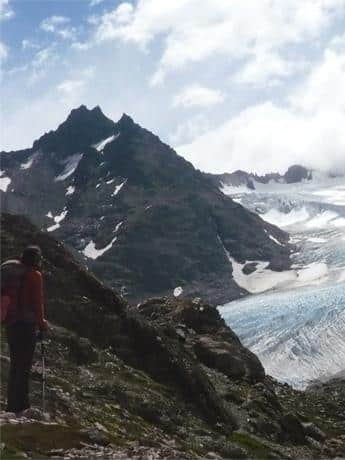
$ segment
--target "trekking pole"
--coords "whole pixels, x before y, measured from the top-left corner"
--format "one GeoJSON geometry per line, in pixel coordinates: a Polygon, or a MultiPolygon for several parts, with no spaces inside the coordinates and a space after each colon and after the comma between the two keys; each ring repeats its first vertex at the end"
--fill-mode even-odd
{"type": "Polygon", "coordinates": [[[46,381],[45,362],[45,347],[43,339],[43,336],[42,338],[41,345],[42,365],[42,411],[45,412],[45,385],[46,381]]]}
{"type": "Polygon", "coordinates": [[[45,362],[45,347],[43,339],[43,333],[44,332],[40,331],[38,337],[41,343],[41,364],[42,362],[41,369],[41,381],[42,385],[41,389],[42,407],[42,411],[45,412],[45,385],[46,381],[45,362]]]}

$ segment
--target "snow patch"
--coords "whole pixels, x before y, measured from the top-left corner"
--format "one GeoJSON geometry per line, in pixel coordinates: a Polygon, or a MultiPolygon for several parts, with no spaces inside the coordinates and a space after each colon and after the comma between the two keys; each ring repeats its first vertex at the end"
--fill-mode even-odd
{"type": "Polygon", "coordinates": [[[62,163],[66,166],[63,172],[55,178],[55,181],[63,181],[73,174],[77,168],[83,156],[83,154],[75,154],[70,156],[62,163]]]}
{"type": "Polygon", "coordinates": [[[122,226],[123,222],[124,221],[122,221],[118,223],[115,228],[114,232],[117,233],[121,226],[122,226]]]}
{"type": "Polygon", "coordinates": [[[106,185],[107,183],[108,185],[114,182],[115,180],[116,179],[113,179],[106,181],[106,185]]]}
{"type": "Polygon", "coordinates": [[[173,292],[174,297],[178,297],[183,293],[183,289],[180,285],[179,287],[176,287],[173,292]]]}
{"type": "Polygon", "coordinates": [[[61,223],[63,219],[64,220],[68,212],[68,210],[65,210],[65,207],[64,210],[58,215],[54,217],[53,217],[55,224],[47,228],[47,231],[50,232],[54,231],[59,228],[60,228],[60,221],[61,223]]]}
{"type": "Polygon", "coordinates": [[[283,244],[274,237],[272,235],[268,234],[269,238],[277,244],[281,246],[283,246],[283,244]]]}
{"type": "Polygon", "coordinates": [[[4,191],[2,192],[7,192],[7,189],[11,182],[11,179],[8,177],[0,177],[0,190],[4,191]]]}
{"type": "Polygon", "coordinates": [[[66,191],[65,195],[72,195],[75,191],[75,187],[73,186],[69,186],[66,191]]]}
{"type": "Polygon", "coordinates": [[[50,210],[46,215],[47,217],[52,218],[53,218],[53,216],[50,210]]]}
{"type": "Polygon", "coordinates": [[[126,178],[124,181],[124,183],[123,181],[120,185],[116,186],[114,191],[111,196],[113,196],[113,197],[117,195],[125,184],[126,184],[127,180],[126,178]]]}
{"type": "Polygon", "coordinates": [[[117,133],[103,140],[98,143],[93,145],[92,147],[94,147],[97,151],[102,152],[107,144],[113,141],[119,137],[121,133],[117,133]]]}
{"type": "Polygon", "coordinates": [[[30,168],[31,168],[32,165],[34,160],[34,156],[30,157],[32,158],[29,158],[27,162],[22,164],[21,163],[20,169],[22,170],[26,170],[30,168]]]}
{"type": "Polygon", "coordinates": [[[94,260],[98,258],[111,248],[117,239],[117,237],[114,237],[108,245],[101,249],[96,249],[95,244],[92,240],[89,242],[82,252],[85,256],[94,260]]]}
{"type": "Polygon", "coordinates": [[[256,261],[249,261],[257,263],[257,269],[252,273],[247,275],[243,273],[243,269],[246,264],[241,264],[229,255],[229,259],[233,268],[233,278],[238,285],[253,294],[261,293],[269,290],[288,282],[294,281],[297,277],[293,271],[275,272],[267,268],[270,262],[256,261]]]}

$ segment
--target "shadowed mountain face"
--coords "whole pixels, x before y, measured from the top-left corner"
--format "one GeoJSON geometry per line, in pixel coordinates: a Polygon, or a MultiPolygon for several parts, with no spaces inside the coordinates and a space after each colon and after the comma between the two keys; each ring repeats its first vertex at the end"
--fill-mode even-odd
{"type": "Polygon", "coordinates": [[[1,154],[1,189],[2,207],[7,212],[26,215],[38,225],[66,243],[80,260],[109,285],[118,289],[125,286],[133,301],[153,295],[170,295],[177,286],[184,296],[200,295],[213,302],[224,303],[246,293],[233,280],[230,256],[240,262],[258,260],[269,261],[273,269],[286,268],[289,264],[290,247],[287,243],[288,235],[242,207],[218,190],[217,186],[153,134],[138,125],[126,114],[116,123],[106,118],[98,107],[90,110],[83,106],[72,112],[56,131],[47,133],[35,142],[31,149],[1,154]]]}

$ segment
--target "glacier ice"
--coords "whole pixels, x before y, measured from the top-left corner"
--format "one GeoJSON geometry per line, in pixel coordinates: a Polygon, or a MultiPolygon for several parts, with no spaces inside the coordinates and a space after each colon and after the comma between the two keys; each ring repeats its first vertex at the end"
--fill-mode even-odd
{"type": "Polygon", "coordinates": [[[256,184],[256,190],[250,190],[244,187],[224,187],[223,192],[229,193],[243,205],[260,214],[262,218],[282,227],[290,233],[291,241],[298,247],[292,257],[292,270],[280,273],[281,280],[272,278],[264,265],[257,265],[255,272],[245,276],[242,270],[244,265],[232,260],[235,281],[240,285],[256,295],[219,307],[221,314],[229,325],[237,332],[244,344],[259,356],[268,374],[297,387],[305,387],[311,380],[331,375],[345,368],[345,177],[327,178],[320,176],[312,181],[299,184],[256,184]],[[267,292],[258,294],[267,288],[267,292]]]}

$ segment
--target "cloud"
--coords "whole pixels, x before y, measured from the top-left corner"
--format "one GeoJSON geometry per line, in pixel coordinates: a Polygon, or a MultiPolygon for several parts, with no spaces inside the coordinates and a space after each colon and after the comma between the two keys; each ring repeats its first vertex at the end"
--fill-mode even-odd
{"type": "Polygon", "coordinates": [[[8,50],[5,44],[1,42],[0,43],[0,64],[7,58],[8,54],[8,50]]]}
{"type": "Polygon", "coordinates": [[[156,71],[151,80],[152,86],[161,83],[171,72],[175,72],[195,63],[200,63],[216,55],[244,61],[243,81],[252,81],[258,74],[260,78],[260,85],[265,78],[282,77],[295,71],[293,66],[286,58],[278,57],[288,45],[297,45],[308,39],[318,37],[331,23],[334,18],[343,17],[345,12],[345,0],[249,0],[232,0],[230,8],[228,0],[176,0],[172,2],[157,0],[139,0],[134,8],[129,2],[122,3],[116,8],[100,17],[95,34],[97,41],[118,40],[133,42],[145,50],[156,38],[163,38],[163,49],[156,71]],[[268,70],[265,74],[265,67],[268,63],[268,70]]]}
{"type": "Polygon", "coordinates": [[[9,3],[9,0],[0,0],[0,21],[4,21],[10,19],[14,16],[14,12],[11,7],[9,3]]]}
{"type": "Polygon", "coordinates": [[[339,49],[345,49],[345,33],[342,33],[344,34],[334,36],[331,41],[329,47],[330,45],[330,48],[338,50],[339,49]]]}
{"type": "Polygon", "coordinates": [[[46,76],[50,67],[57,61],[58,57],[55,50],[55,45],[50,46],[42,49],[37,52],[34,56],[31,62],[31,71],[28,76],[27,81],[28,84],[31,85],[35,83],[39,80],[46,76]]]}
{"type": "Polygon", "coordinates": [[[207,107],[215,105],[222,103],[225,99],[225,95],[221,91],[214,89],[202,86],[198,84],[193,84],[186,87],[180,92],[174,96],[173,101],[173,106],[176,107],[192,108],[195,107],[207,107]]]}
{"type": "Polygon", "coordinates": [[[30,40],[26,39],[23,39],[21,44],[22,46],[22,50],[31,49],[38,49],[41,47],[37,44],[36,44],[30,40]]]}
{"type": "Polygon", "coordinates": [[[67,99],[70,104],[73,100],[80,101],[84,93],[87,83],[91,82],[95,74],[95,67],[89,66],[82,70],[83,71],[76,72],[77,76],[64,80],[57,85],[57,90],[61,96],[67,99]]]}
{"type": "Polygon", "coordinates": [[[62,93],[67,96],[69,96],[82,88],[85,84],[86,83],[82,80],[66,80],[64,81],[58,85],[57,89],[62,93]]]}
{"type": "Polygon", "coordinates": [[[345,111],[345,52],[337,52],[333,50],[327,49],[324,53],[322,61],[316,66],[307,78],[305,84],[292,93],[289,99],[291,106],[306,113],[311,114],[323,111],[345,111]]]}
{"type": "Polygon", "coordinates": [[[321,62],[311,70],[306,80],[295,89],[289,97],[286,105],[280,106],[272,102],[267,102],[247,108],[217,127],[202,135],[189,144],[178,147],[177,150],[202,170],[217,172],[230,172],[237,168],[262,173],[273,170],[283,172],[294,162],[311,167],[334,172],[345,171],[345,91],[343,83],[345,79],[345,54],[338,54],[327,49],[321,62]],[[208,155],[212,151],[212,158],[208,155]]]}
{"type": "Polygon", "coordinates": [[[92,7],[96,6],[102,3],[105,0],[90,0],[89,6],[92,7]]]}
{"type": "Polygon", "coordinates": [[[283,83],[283,80],[300,71],[304,70],[307,64],[301,60],[298,62],[282,58],[279,54],[268,51],[257,54],[242,67],[241,70],[232,78],[236,83],[243,84],[261,86],[267,85],[274,86],[279,85],[283,83]]]}
{"type": "Polygon", "coordinates": [[[64,39],[75,39],[77,32],[76,28],[69,25],[70,21],[70,18],[63,16],[58,16],[54,15],[49,17],[45,19],[41,22],[40,27],[43,31],[57,35],[64,39]]]}
{"type": "Polygon", "coordinates": [[[197,115],[179,124],[175,130],[170,136],[169,141],[172,145],[181,145],[179,144],[190,142],[202,135],[204,133],[209,131],[211,127],[209,121],[205,115],[201,114],[197,114],[197,115]]]}
{"type": "MultiPolygon", "coordinates": [[[[97,26],[95,33],[95,37],[96,41],[101,42],[110,40],[118,38],[122,38],[128,41],[131,41],[127,36],[127,39],[121,35],[120,28],[123,27],[131,21],[134,9],[133,4],[126,2],[121,4],[114,10],[106,13],[99,17],[92,17],[92,20],[97,26]]],[[[133,37],[134,41],[138,42],[138,40],[133,37]]]]}

